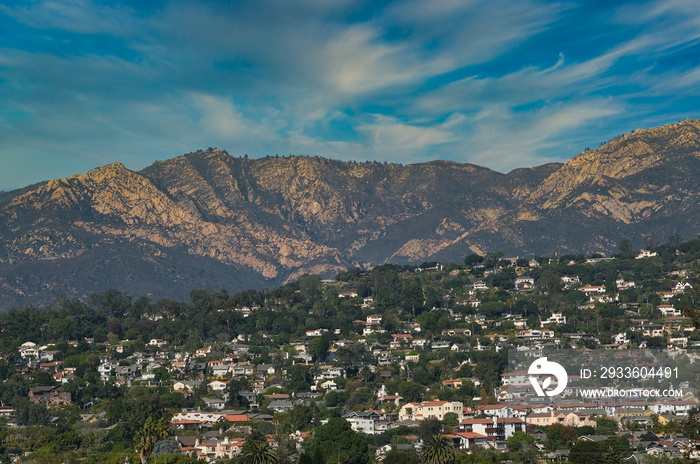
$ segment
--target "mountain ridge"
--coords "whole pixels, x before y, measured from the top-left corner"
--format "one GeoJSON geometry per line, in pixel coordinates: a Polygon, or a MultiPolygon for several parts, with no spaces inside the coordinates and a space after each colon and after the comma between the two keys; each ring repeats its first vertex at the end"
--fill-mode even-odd
{"type": "Polygon", "coordinates": [[[157,162],[136,172],[114,162],[79,175],[47,181],[0,195],[0,296],[6,304],[47,301],[59,292],[78,297],[123,283],[125,275],[142,276],[142,281],[121,290],[143,292],[152,277],[155,291],[149,296],[183,298],[184,286],[223,285],[239,291],[245,286],[273,286],[308,272],[332,275],[350,266],[372,266],[387,262],[458,261],[471,252],[503,251],[513,255],[549,254],[556,248],[564,252],[613,253],[622,238],[663,240],[673,233],[696,235],[700,228],[698,205],[700,178],[700,121],[690,120],[658,128],[634,131],[562,163],[515,169],[505,174],[472,164],[441,160],[409,165],[347,162],[317,157],[234,157],[218,149],[200,151],[157,162]],[[78,263],[87,268],[59,285],[57,275],[78,263]],[[90,287],[90,269],[100,273],[100,288],[90,287]],[[113,262],[115,275],[109,276],[109,262],[113,262]],[[118,255],[129,256],[130,261],[117,259],[118,255]]]}

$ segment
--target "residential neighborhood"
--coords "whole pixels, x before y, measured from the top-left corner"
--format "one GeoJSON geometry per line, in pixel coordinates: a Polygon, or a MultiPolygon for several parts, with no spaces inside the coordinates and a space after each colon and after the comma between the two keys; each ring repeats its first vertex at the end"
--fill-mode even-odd
{"type": "MultiPolygon", "coordinates": [[[[214,462],[240,458],[248,441],[258,438],[275,450],[280,462],[301,462],[327,430],[361,435],[369,461],[380,462],[394,452],[417,455],[438,436],[459,454],[474,456],[475,462],[586,462],[581,450],[613,445],[621,462],[643,462],[647,456],[681,460],[699,458],[700,436],[700,356],[696,288],[700,241],[692,240],[673,250],[660,246],[654,254],[603,259],[574,256],[505,259],[496,254],[467,259],[464,264],[427,263],[419,267],[387,265],[369,270],[351,269],[331,280],[309,275],[270,292],[249,291],[234,295],[210,290],[194,290],[188,303],[134,300],[115,290],[92,296],[88,302],[59,301],[49,310],[19,309],[0,315],[2,339],[2,404],[3,456],[28,459],[42,454],[41,433],[57,440],[69,431],[96,442],[96,455],[132,454],[132,442],[148,420],[160,420],[168,431],[161,447],[195,461],[214,462]],[[638,380],[616,377],[614,388],[634,387],[639,397],[584,397],[592,385],[594,368],[567,366],[567,382],[558,395],[539,395],[527,365],[537,359],[556,359],[560,353],[572,363],[580,356],[607,369],[636,369],[638,380]],[[654,387],[675,393],[668,396],[653,396],[654,387]],[[640,371],[653,381],[640,384],[640,371]]],[[[549,379],[543,388],[557,388],[561,379],[549,379]]]]}

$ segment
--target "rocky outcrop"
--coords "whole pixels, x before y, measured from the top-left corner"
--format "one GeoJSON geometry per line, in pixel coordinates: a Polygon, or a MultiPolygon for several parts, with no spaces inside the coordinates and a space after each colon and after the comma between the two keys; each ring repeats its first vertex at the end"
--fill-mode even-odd
{"type": "Polygon", "coordinates": [[[116,162],[85,173],[0,195],[0,297],[10,303],[45,300],[60,292],[80,297],[109,285],[139,294],[151,285],[153,297],[166,296],[179,297],[194,286],[221,285],[237,291],[247,286],[274,285],[307,272],[331,275],[349,266],[368,266],[387,262],[460,261],[466,253],[501,250],[512,255],[546,254],[555,249],[574,252],[614,252],[621,238],[665,240],[670,234],[697,235],[700,175],[700,121],[687,121],[655,129],[636,131],[578,155],[564,164],[555,163],[501,174],[478,166],[441,161],[410,165],[341,162],[317,157],[270,157],[251,159],[234,157],[213,148],[156,163],[137,173],[116,162]]]}

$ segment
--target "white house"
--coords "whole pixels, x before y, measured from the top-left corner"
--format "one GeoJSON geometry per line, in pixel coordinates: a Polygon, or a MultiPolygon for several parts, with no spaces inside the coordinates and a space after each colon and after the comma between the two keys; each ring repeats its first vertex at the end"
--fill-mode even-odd
{"type": "Polygon", "coordinates": [[[369,434],[373,434],[377,433],[376,428],[376,423],[380,420],[380,416],[375,411],[361,411],[357,412],[351,412],[342,417],[350,423],[352,430],[362,433],[369,434]]]}
{"type": "Polygon", "coordinates": [[[579,290],[586,294],[588,296],[592,295],[593,294],[602,294],[606,292],[606,288],[603,284],[603,286],[600,286],[586,285],[582,287],[579,290]]]}
{"type": "Polygon", "coordinates": [[[656,252],[652,252],[649,250],[640,250],[639,254],[634,258],[636,259],[640,259],[657,256],[657,254],[656,252]]]}
{"type": "Polygon", "coordinates": [[[662,313],[663,317],[680,316],[681,316],[681,311],[673,306],[674,305],[666,304],[662,304],[657,307],[658,310],[662,313]]]}
{"type": "Polygon", "coordinates": [[[526,431],[526,425],[523,419],[514,417],[504,418],[491,417],[482,419],[466,419],[461,422],[458,427],[460,432],[475,433],[488,437],[489,441],[503,441],[508,439],[517,431],[526,431]]]}
{"type": "Polygon", "coordinates": [[[560,280],[563,285],[568,288],[568,287],[572,285],[576,285],[580,284],[580,280],[578,276],[562,276],[560,280]]]}
{"type": "Polygon", "coordinates": [[[29,341],[22,344],[19,348],[20,356],[23,358],[29,358],[38,359],[40,355],[40,351],[35,343],[29,341]]]}
{"type": "Polygon", "coordinates": [[[226,383],[221,381],[216,380],[208,383],[208,387],[210,391],[221,391],[225,390],[227,385],[226,383]]]}
{"type": "Polygon", "coordinates": [[[566,324],[567,318],[561,313],[553,313],[548,319],[541,321],[541,326],[543,327],[550,323],[561,324],[566,324]]]}

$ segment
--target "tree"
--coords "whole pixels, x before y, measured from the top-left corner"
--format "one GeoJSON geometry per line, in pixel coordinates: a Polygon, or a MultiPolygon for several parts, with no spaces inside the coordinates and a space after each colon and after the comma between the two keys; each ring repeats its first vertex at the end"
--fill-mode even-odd
{"type": "Polygon", "coordinates": [[[634,254],[634,249],[631,240],[627,238],[625,238],[620,241],[619,246],[619,251],[621,255],[628,257],[633,254],[634,254]]]}
{"type": "Polygon", "coordinates": [[[31,402],[28,397],[18,396],[14,398],[12,403],[14,408],[16,419],[18,424],[24,426],[38,424],[46,421],[49,417],[49,416],[46,406],[41,404],[31,402]]]}
{"type": "Polygon", "coordinates": [[[680,234],[676,233],[674,233],[669,237],[668,241],[669,245],[675,248],[679,247],[683,242],[683,238],[680,234]]]}
{"type": "Polygon", "coordinates": [[[149,418],[154,421],[163,418],[166,410],[173,406],[167,402],[167,398],[154,389],[139,386],[129,388],[124,397],[121,409],[121,415],[122,425],[124,432],[127,437],[134,437],[139,430],[142,429],[149,418]]]}
{"type": "Polygon", "coordinates": [[[243,464],[276,464],[278,460],[277,454],[272,449],[266,441],[252,440],[244,444],[241,454],[241,460],[243,464]]]}
{"type": "MultiPolygon", "coordinates": [[[[697,330],[700,330],[700,308],[694,305],[686,305],[683,309],[683,313],[685,316],[690,318],[692,323],[697,330]]],[[[700,296],[700,282],[697,282],[692,289],[691,294],[696,302],[700,296]]]]}
{"type": "Polygon", "coordinates": [[[136,434],[134,438],[136,451],[138,454],[142,464],[147,464],[149,458],[155,447],[156,442],[160,439],[167,437],[169,433],[168,422],[164,419],[155,420],[150,416],[146,421],[143,426],[136,434]]]}
{"type": "Polygon", "coordinates": [[[449,412],[444,415],[443,422],[445,426],[452,427],[456,427],[459,423],[459,416],[455,413],[449,412]]]}
{"type": "Polygon", "coordinates": [[[430,437],[425,441],[420,454],[421,462],[425,464],[449,464],[454,463],[455,457],[455,452],[453,444],[447,437],[440,435],[435,435],[430,437]]]}
{"type": "Polygon", "coordinates": [[[369,464],[370,460],[367,441],[362,435],[357,432],[353,431],[349,423],[345,419],[338,417],[330,419],[327,423],[317,428],[312,442],[306,451],[311,458],[314,464],[328,464],[335,463],[339,461],[348,464],[369,464]],[[321,463],[317,463],[316,460],[321,460],[321,463]]]}
{"type": "Polygon", "coordinates": [[[587,440],[578,440],[571,448],[568,460],[575,464],[588,464],[599,463],[600,461],[602,451],[602,447],[599,443],[587,440]]]}
{"type": "Polygon", "coordinates": [[[406,452],[404,451],[392,450],[387,453],[382,461],[383,464],[419,464],[418,456],[414,453],[406,452]]]}
{"type": "Polygon", "coordinates": [[[533,445],[535,441],[534,437],[522,431],[516,431],[512,436],[507,439],[507,448],[509,452],[509,456],[512,461],[516,463],[529,462],[533,462],[537,460],[538,455],[537,451],[533,445]]]}
{"type": "Polygon", "coordinates": [[[249,383],[246,377],[242,379],[233,379],[228,382],[226,389],[229,398],[227,404],[234,408],[248,408],[248,400],[241,395],[241,391],[247,391],[250,387],[249,383]]]}
{"type": "Polygon", "coordinates": [[[521,431],[516,431],[512,436],[507,439],[507,449],[510,451],[518,451],[525,447],[534,443],[535,439],[533,436],[521,431]]]}
{"type": "Polygon", "coordinates": [[[309,344],[309,352],[313,357],[315,361],[324,361],[327,355],[330,348],[330,341],[328,335],[324,333],[322,336],[313,338],[309,344]]]}
{"type": "Polygon", "coordinates": [[[442,424],[438,418],[432,417],[427,419],[421,420],[419,424],[417,434],[423,441],[427,441],[431,437],[438,435],[442,432],[442,424]]]}

